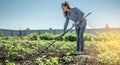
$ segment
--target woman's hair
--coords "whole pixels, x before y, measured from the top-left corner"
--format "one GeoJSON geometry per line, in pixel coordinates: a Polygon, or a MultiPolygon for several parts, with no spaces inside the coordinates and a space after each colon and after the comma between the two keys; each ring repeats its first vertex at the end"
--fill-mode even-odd
{"type": "MultiPolygon", "coordinates": [[[[63,1],[65,2],[61,4],[61,7],[64,6],[68,8],[69,9],[71,9],[68,3],[69,2],[63,1]]],[[[66,17],[68,12],[69,11],[63,11],[64,16],[66,17]]]]}

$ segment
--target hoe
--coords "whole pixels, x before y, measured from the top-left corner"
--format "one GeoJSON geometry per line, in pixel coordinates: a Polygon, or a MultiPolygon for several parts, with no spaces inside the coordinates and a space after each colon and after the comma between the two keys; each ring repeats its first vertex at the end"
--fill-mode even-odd
{"type": "MultiPolygon", "coordinates": [[[[57,39],[60,39],[62,37],[71,30],[73,30],[71,29],[77,25],[73,24],[71,28],[70,28],[65,32],[61,34],[59,35],[61,36],[58,36],[56,40],[52,41],[47,47],[42,50],[39,54],[41,54],[48,48],[52,45],[57,41],[57,39]]],[[[91,12],[88,13],[88,14],[81,18],[83,19],[79,20],[81,21],[91,14],[91,12]]],[[[69,54],[72,55],[77,55],[75,54],[69,54]]]]}

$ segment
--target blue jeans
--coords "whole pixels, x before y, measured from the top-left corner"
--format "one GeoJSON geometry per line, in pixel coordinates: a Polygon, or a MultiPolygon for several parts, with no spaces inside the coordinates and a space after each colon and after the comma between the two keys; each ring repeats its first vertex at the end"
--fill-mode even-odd
{"type": "Polygon", "coordinates": [[[76,48],[77,46],[76,50],[78,51],[81,51],[81,53],[84,49],[84,39],[83,35],[84,37],[84,32],[86,28],[86,20],[82,21],[82,22],[79,27],[74,28],[76,29],[76,39],[77,43],[76,46],[77,44],[76,48]]]}

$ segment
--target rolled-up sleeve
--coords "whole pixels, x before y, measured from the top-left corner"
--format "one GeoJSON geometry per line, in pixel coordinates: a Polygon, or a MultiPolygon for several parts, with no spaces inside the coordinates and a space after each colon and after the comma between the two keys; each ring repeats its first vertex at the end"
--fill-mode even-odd
{"type": "Polygon", "coordinates": [[[63,32],[66,32],[66,30],[68,26],[69,22],[69,18],[67,16],[66,19],[64,26],[63,32]]]}

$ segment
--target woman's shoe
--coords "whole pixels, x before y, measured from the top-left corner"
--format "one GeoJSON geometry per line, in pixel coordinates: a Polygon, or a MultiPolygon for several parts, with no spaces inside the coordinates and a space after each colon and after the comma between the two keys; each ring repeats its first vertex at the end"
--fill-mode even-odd
{"type": "Polygon", "coordinates": [[[80,54],[81,55],[85,53],[86,52],[79,51],[78,50],[76,54],[80,54]]]}

